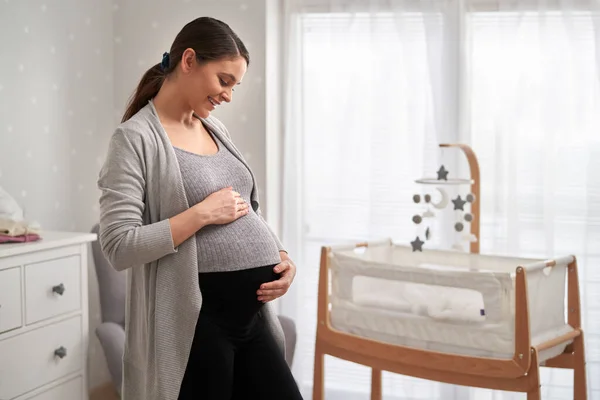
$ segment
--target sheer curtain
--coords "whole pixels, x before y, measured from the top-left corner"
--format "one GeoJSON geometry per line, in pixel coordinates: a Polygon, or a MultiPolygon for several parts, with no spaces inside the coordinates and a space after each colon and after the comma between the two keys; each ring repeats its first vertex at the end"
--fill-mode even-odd
{"type": "MultiPolygon", "coordinates": [[[[285,0],[285,105],[283,237],[298,265],[298,276],[291,292],[281,302],[282,312],[295,318],[298,328],[298,349],[293,369],[306,397],[310,400],[316,320],[316,297],[320,246],[388,236],[408,243],[415,236],[413,194],[419,191],[413,180],[434,173],[441,163],[458,171],[466,167],[462,160],[440,152],[438,143],[460,141],[470,144],[478,154],[482,173],[481,252],[542,256],[575,253],[580,262],[589,376],[599,376],[600,336],[600,182],[600,91],[598,85],[598,17],[595,3],[586,1],[539,1],[433,0],[425,1],[285,0]]],[[[519,399],[522,395],[464,388],[384,373],[384,399],[519,399]]],[[[326,363],[327,399],[368,399],[370,370],[366,367],[328,357],[326,363]]],[[[543,369],[544,395],[557,399],[572,399],[570,372],[543,369]]],[[[600,399],[600,385],[589,379],[590,399],[600,399]]],[[[433,237],[441,247],[452,242],[444,231],[433,237]]]]}
{"type": "MultiPolygon", "coordinates": [[[[461,140],[468,142],[477,150],[482,171],[482,185],[481,252],[488,252],[545,257],[561,254],[575,254],[578,258],[583,311],[582,316],[586,337],[589,399],[600,399],[599,369],[600,353],[600,108],[598,14],[597,4],[583,1],[473,3],[465,15],[466,41],[465,75],[466,125],[461,140]]],[[[542,369],[544,397],[556,399],[572,399],[572,372],[555,369],[542,369]]],[[[524,398],[518,395],[495,395],[490,391],[472,391],[470,399],[489,399],[524,398]]]]}

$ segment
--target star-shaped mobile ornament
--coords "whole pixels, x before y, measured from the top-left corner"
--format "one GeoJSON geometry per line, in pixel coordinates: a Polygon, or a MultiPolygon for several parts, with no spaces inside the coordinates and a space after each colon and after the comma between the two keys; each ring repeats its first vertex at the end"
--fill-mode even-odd
{"type": "Polygon", "coordinates": [[[464,206],[466,203],[466,201],[462,199],[460,195],[459,194],[457,198],[452,200],[452,201],[454,205],[454,210],[463,210],[464,212],[464,206]]]}
{"type": "Polygon", "coordinates": [[[424,242],[417,236],[415,240],[411,242],[411,244],[413,252],[417,251],[421,251],[422,253],[422,247],[425,242],[424,242]]]}
{"type": "Polygon", "coordinates": [[[443,165],[442,165],[437,172],[437,179],[440,180],[448,180],[447,176],[448,176],[449,171],[447,171],[443,165]]]}

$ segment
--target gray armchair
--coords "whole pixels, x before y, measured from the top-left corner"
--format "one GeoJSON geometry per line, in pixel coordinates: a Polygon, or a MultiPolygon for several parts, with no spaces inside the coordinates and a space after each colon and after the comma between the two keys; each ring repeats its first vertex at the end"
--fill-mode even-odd
{"type": "MultiPolygon", "coordinates": [[[[99,287],[99,291],[101,311],[101,323],[95,330],[104,352],[114,387],[120,394],[122,378],[122,358],[124,350],[125,336],[124,326],[125,318],[126,283],[125,272],[119,272],[112,267],[101,251],[99,240],[92,242],[92,250],[99,287]]],[[[286,344],[286,360],[288,365],[292,365],[296,343],[296,329],[294,321],[287,317],[279,316],[284,332],[286,344]]],[[[99,227],[97,223],[92,229],[92,232],[98,234],[99,227]]]]}

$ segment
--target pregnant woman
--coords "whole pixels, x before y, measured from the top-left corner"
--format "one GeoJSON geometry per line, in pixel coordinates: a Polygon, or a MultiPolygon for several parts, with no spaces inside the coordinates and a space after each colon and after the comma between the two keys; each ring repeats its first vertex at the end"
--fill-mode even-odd
{"type": "Polygon", "coordinates": [[[255,177],[231,139],[225,126],[210,114],[217,106],[231,101],[234,87],[241,83],[249,63],[249,55],[243,43],[226,23],[203,16],[187,24],[176,37],[169,52],[143,76],[119,126],[111,137],[107,157],[99,175],[100,203],[100,240],[103,251],[115,269],[128,271],[126,334],[122,400],[185,400],[189,399],[228,400],[232,399],[291,400],[301,399],[297,385],[285,361],[283,332],[269,302],[286,293],[297,271],[280,242],[261,215],[255,177]]]}

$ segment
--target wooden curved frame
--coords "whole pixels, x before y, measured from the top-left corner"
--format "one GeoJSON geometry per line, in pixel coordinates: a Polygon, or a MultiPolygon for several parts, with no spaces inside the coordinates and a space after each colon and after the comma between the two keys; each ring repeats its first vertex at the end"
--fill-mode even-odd
{"type": "Polygon", "coordinates": [[[465,144],[457,143],[453,143],[451,144],[440,144],[439,146],[443,148],[459,148],[464,154],[468,162],[470,173],[470,177],[472,181],[471,187],[471,191],[475,196],[475,202],[471,204],[471,208],[473,219],[470,223],[471,232],[478,240],[470,243],[470,252],[474,254],[479,254],[480,250],[480,209],[481,201],[480,178],[480,170],[478,160],[476,155],[472,148],[465,144]]]}
{"type": "MultiPolygon", "coordinates": [[[[313,400],[324,400],[324,356],[328,355],[372,367],[371,400],[382,400],[381,370],[434,381],[466,386],[527,393],[527,400],[541,400],[538,352],[566,342],[573,341],[562,354],[545,362],[543,366],[574,369],[574,400],[587,400],[587,391],[583,332],[581,328],[580,301],[576,258],[568,266],[568,323],[573,327],[574,331],[535,347],[531,346],[530,335],[526,269],[519,265],[516,270],[515,305],[515,353],[511,360],[450,354],[395,345],[353,335],[334,329],[330,322],[329,299],[329,263],[330,247],[323,247],[321,253],[318,298],[317,330],[315,348],[313,400]]],[[[364,242],[355,246],[368,246],[364,242]]]]}

